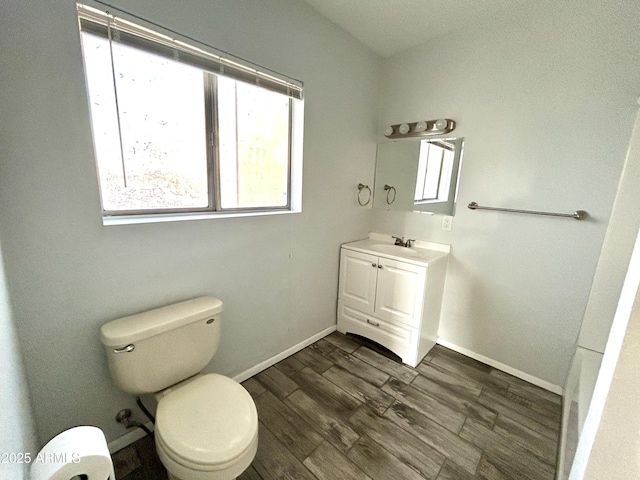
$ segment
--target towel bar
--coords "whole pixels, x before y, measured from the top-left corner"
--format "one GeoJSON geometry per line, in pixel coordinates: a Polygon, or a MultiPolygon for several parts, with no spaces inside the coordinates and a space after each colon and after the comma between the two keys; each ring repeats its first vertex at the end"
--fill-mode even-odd
{"type": "Polygon", "coordinates": [[[587,211],[582,210],[578,210],[573,213],[569,214],[537,211],[529,210],[512,209],[504,208],[481,206],[474,202],[468,204],[468,208],[474,210],[479,209],[508,212],[540,215],[562,217],[566,217],[573,218],[579,220],[585,219],[588,215],[587,211]]]}

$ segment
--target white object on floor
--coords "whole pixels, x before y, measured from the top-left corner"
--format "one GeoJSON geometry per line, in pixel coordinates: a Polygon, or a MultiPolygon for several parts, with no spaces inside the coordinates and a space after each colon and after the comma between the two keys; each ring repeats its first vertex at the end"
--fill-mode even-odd
{"type": "Polygon", "coordinates": [[[47,443],[33,460],[31,467],[31,480],[67,480],[84,475],[90,480],[115,480],[113,465],[104,434],[99,428],[91,426],[78,426],[62,432],[47,443]]]}

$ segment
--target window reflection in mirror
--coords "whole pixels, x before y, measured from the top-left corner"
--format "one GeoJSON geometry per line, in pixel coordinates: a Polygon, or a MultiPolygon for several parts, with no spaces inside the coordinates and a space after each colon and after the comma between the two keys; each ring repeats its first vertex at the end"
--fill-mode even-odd
{"type": "Polygon", "coordinates": [[[449,215],[454,215],[455,205],[464,138],[438,138],[436,139],[414,139],[378,144],[374,193],[374,208],[399,211],[411,211],[449,215]],[[385,186],[393,187],[393,194],[389,195],[389,187],[385,191],[385,186]]]}
{"type": "Polygon", "coordinates": [[[420,147],[417,176],[417,180],[415,189],[414,204],[419,204],[430,203],[447,200],[450,188],[450,182],[455,151],[455,144],[447,141],[436,141],[422,140],[420,147]]]}

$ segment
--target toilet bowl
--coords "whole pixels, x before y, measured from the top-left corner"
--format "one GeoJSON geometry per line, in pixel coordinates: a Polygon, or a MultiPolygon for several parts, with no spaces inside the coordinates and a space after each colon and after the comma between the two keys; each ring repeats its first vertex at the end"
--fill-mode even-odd
{"type": "Polygon", "coordinates": [[[236,381],[219,374],[201,372],[215,354],[220,340],[222,301],[212,297],[202,297],[112,321],[101,327],[101,339],[106,348],[110,372],[115,382],[122,390],[134,394],[155,393],[158,404],[156,413],[155,434],[156,450],[171,480],[229,480],[237,477],[250,465],[257,451],[258,439],[258,419],[255,405],[249,393],[236,381]]]}
{"type": "Polygon", "coordinates": [[[173,478],[183,480],[234,479],[248,467],[256,454],[258,435],[258,425],[257,414],[252,398],[244,388],[236,382],[224,376],[215,374],[209,374],[200,376],[187,384],[167,393],[160,392],[156,417],[155,439],[158,455],[168,471],[174,473],[173,478]]]}

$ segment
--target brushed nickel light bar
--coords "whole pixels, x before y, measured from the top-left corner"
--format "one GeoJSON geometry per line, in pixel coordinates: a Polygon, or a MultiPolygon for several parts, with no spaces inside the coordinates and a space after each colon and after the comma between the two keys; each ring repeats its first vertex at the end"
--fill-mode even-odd
{"type": "Polygon", "coordinates": [[[438,119],[436,120],[422,121],[392,125],[386,128],[383,133],[387,137],[393,139],[400,138],[419,137],[446,134],[454,130],[456,126],[456,121],[449,119],[438,119]]]}

